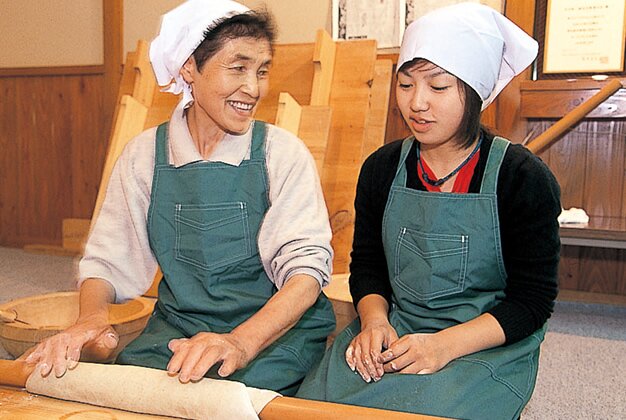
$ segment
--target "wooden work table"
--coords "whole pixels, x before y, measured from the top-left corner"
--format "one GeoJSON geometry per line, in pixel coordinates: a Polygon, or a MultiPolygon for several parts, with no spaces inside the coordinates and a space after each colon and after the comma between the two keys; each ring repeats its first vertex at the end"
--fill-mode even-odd
{"type": "MultiPolygon", "coordinates": [[[[118,419],[122,420],[133,419],[164,419],[169,417],[138,413],[42,396],[29,393],[23,388],[33,367],[21,361],[0,360],[0,419],[56,419],[60,420],[73,419],[118,419]]],[[[277,397],[268,402],[259,414],[260,420],[288,420],[292,419],[305,420],[378,420],[382,418],[390,420],[442,420],[438,417],[343,404],[288,397],[277,397]]],[[[97,391],[90,396],[76,397],[85,401],[98,401],[97,391]]],[[[150,410],[159,413],[176,413],[176,411],[166,411],[169,407],[150,410]]],[[[147,384],[148,389],[138,385],[137,393],[149,392],[151,384],[147,384]]],[[[95,382],[93,387],[97,387],[97,374],[91,371],[95,382]]],[[[121,397],[113,393],[113,399],[121,397]]],[[[103,396],[108,391],[103,390],[103,396]]]]}
{"type": "Polygon", "coordinates": [[[107,419],[114,420],[170,419],[168,417],[140,414],[120,410],[61,400],[30,394],[24,389],[0,386],[0,419],[11,419],[32,420],[38,419],[45,420],[57,419],[62,420],[92,420],[103,420],[107,419]]]}
{"type": "MultiPolygon", "coordinates": [[[[76,402],[57,399],[29,393],[23,388],[1,385],[8,372],[15,371],[16,367],[10,366],[13,361],[0,361],[0,369],[3,362],[8,370],[0,370],[0,420],[9,419],[41,420],[92,419],[96,420],[109,419],[121,420],[164,419],[168,417],[137,413],[76,402]]],[[[263,420],[291,419],[306,420],[345,419],[373,420],[382,418],[391,419],[435,420],[441,418],[425,415],[404,413],[359,407],[349,405],[325,403],[295,398],[278,398],[269,403],[260,415],[263,420]]],[[[331,283],[324,291],[331,300],[337,315],[337,328],[335,334],[342,329],[356,317],[348,286],[349,274],[335,274],[331,283]]],[[[8,382],[16,385],[22,382],[8,382]]]]}
{"type": "MultiPolygon", "coordinates": [[[[43,420],[131,420],[158,419],[170,419],[170,417],[143,414],[46,397],[28,393],[25,389],[4,386],[0,385],[0,419],[43,420]]],[[[371,420],[380,418],[426,420],[445,420],[441,418],[423,415],[368,409],[364,412],[353,406],[333,404],[333,410],[327,410],[321,413],[317,402],[292,398],[279,398],[272,401],[261,413],[261,419],[303,419],[308,420],[315,419],[319,420],[330,419],[356,419],[371,420]],[[294,401],[302,401],[297,407],[294,401]]]]}

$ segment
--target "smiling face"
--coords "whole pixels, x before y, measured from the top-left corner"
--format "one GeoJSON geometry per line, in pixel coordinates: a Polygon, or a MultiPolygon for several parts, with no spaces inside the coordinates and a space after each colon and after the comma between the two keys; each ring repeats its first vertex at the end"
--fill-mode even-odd
{"type": "Polygon", "coordinates": [[[457,78],[439,67],[426,60],[421,60],[416,63],[398,72],[398,81],[396,91],[397,103],[403,117],[416,139],[426,147],[442,145],[443,144],[457,145],[464,140],[459,137],[459,128],[465,112],[464,94],[457,78]]]}
{"type": "Polygon", "coordinates": [[[181,69],[181,73],[186,82],[191,85],[194,102],[188,112],[190,117],[199,122],[204,130],[216,129],[221,132],[238,135],[243,134],[247,131],[256,112],[259,101],[266,96],[269,88],[269,69],[272,57],[272,50],[268,40],[245,37],[227,40],[219,50],[198,69],[194,57],[190,57],[181,69]]]}

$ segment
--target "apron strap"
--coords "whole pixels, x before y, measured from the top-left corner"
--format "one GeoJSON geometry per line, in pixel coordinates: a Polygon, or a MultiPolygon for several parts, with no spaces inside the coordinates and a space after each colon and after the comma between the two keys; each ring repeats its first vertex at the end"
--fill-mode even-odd
{"type": "Polygon", "coordinates": [[[507,140],[496,136],[493,140],[490,150],[481,186],[480,193],[496,194],[498,175],[503,159],[510,142],[507,140]]]}
{"type": "Polygon", "coordinates": [[[164,122],[158,126],[156,136],[155,161],[155,166],[167,166],[169,162],[167,142],[168,134],[168,122],[164,122]]]}
{"type": "Polygon", "coordinates": [[[266,130],[266,125],[264,122],[255,120],[253,123],[253,129],[252,134],[251,147],[250,160],[265,160],[265,143],[267,128],[266,130]]]}
{"type": "Polygon", "coordinates": [[[406,187],[407,174],[405,162],[415,140],[414,136],[410,136],[403,140],[400,157],[395,177],[392,185],[395,186],[406,187]]]}

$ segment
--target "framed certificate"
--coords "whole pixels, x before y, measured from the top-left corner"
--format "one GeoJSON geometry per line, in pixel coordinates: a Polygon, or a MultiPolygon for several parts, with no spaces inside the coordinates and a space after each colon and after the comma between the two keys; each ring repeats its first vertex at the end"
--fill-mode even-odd
{"type": "Polygon", "coordinates": [[[377,39],[379,48],[392,48],[400,46],[405,27],[419,17],[435,9],[467,1],[484,4],[493,8],[503,14],[506,0],[332,0],[332,34],[334,39],[377,39]]]}
{"type": "Polygon", "coordinates": [[[545,16],[540,9],[536,12],[537,29],[537,37],[541,45],[538,63],[538,78],[553,75],[561,78],[600,73],[620,75],[624,73],[624,59],[626,32],[626,0],[543,0],[538,2],[537,7],[545,9],[545,16]]]}
{"type": "Polygon", "coordinates": [[[352,40],[357,39],[376,39],[378,43],[378,48],[391,48],[400,46],[405,27],[406,0],[333,0],[332,5],[333,25],[332,34],[334,39],[352,40]]]}
{"type": "Polygon", "coordinates": [[[435,9],[463,2],[471,2],[483,4],[491,7],[501,13],[504,13],[505,4],[505,0],[406,0],[406,23],[407,25],[414,20],[435,9]]]}

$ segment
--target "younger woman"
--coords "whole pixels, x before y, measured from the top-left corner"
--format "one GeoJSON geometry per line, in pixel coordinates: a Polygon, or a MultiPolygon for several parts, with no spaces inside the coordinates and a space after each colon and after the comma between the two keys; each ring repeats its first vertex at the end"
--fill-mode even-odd
{"type": "Polygon", "coordinates": [[[361,171],[356,198],[356,224],[351,266],[350,288],[359,317],[339,335],[319,366],[307,376],[298,393],[299,397],[464,419],[517,418],[532,394],[537,373],[539,349],[557,292],[557,272],[560,247],[557,218],[560,212],[559,186],[547,167],[528,150],[489,133],[480,124],[480,114],[513,77],[525,69],[536,57],[537,42],[495,10],[471,2],[438,9],[408,26],[399,54],[396,93],[398,105],[413,136],[384,146],[368,158],[361,171]]]}

